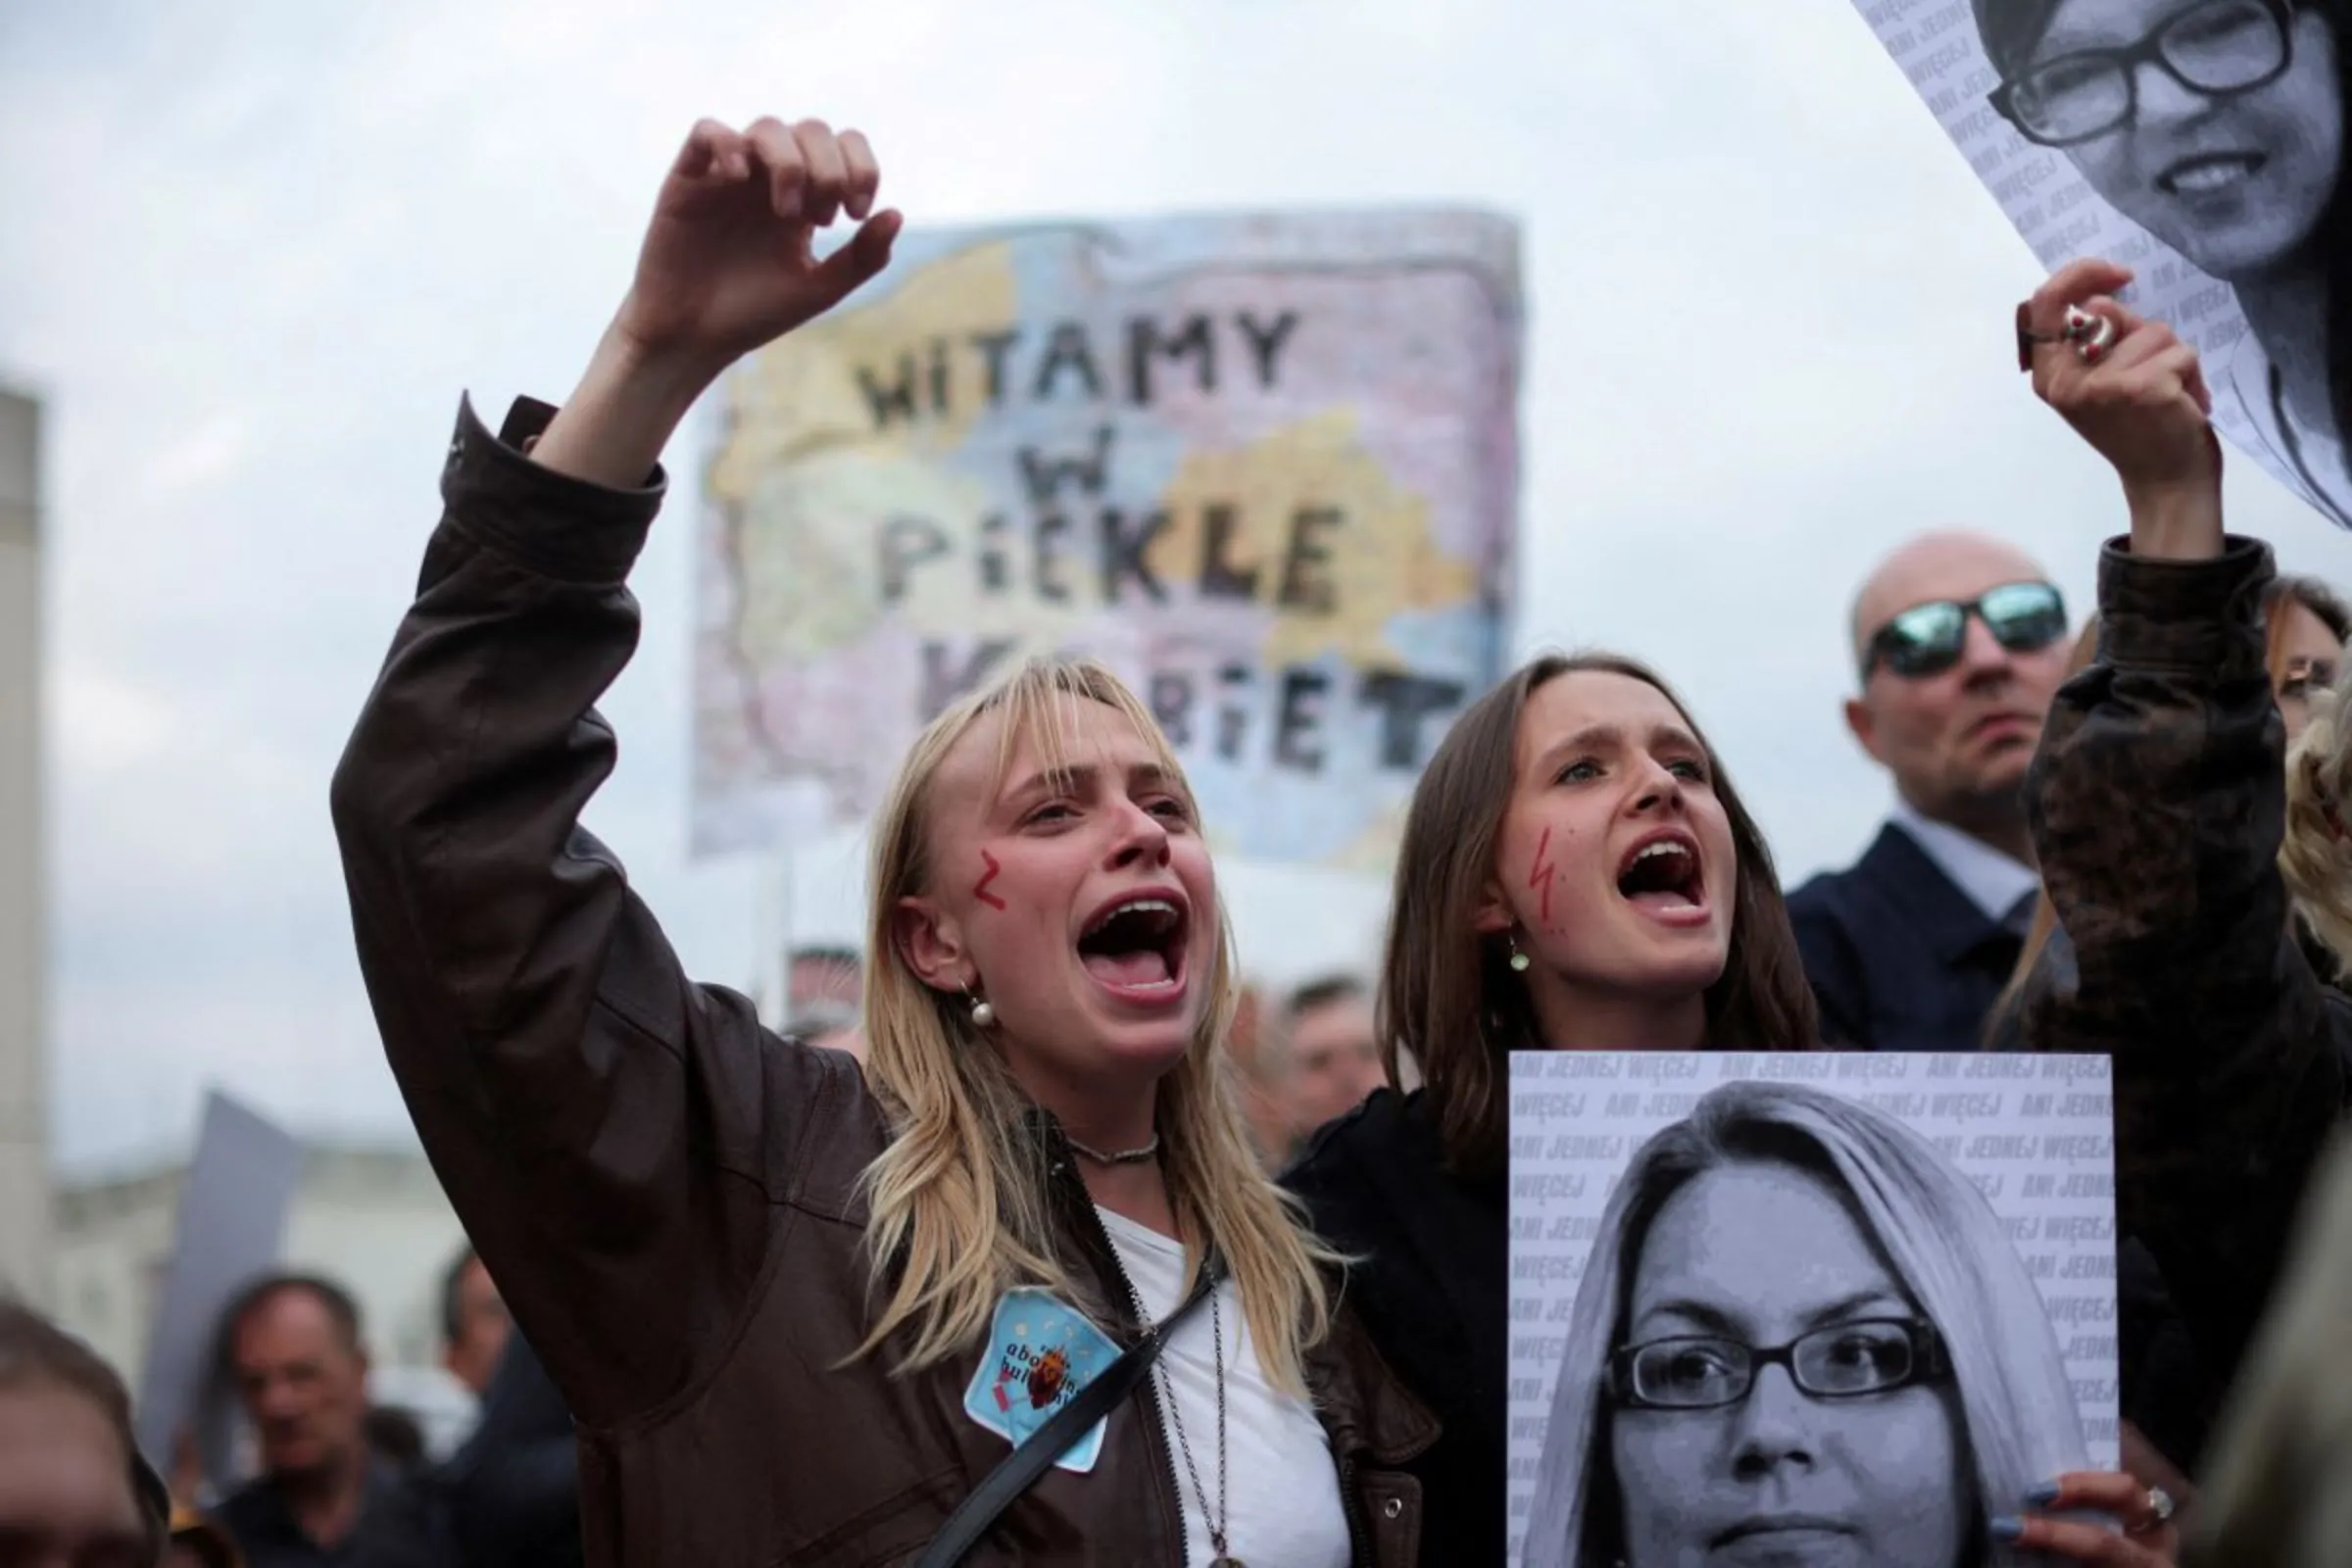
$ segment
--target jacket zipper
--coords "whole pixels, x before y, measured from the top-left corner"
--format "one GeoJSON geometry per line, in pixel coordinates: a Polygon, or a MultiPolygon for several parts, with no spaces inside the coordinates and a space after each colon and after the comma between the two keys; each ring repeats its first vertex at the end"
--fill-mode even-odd
{"type": "MultiPolygon", "coordinates": [[[[1156,1367],[1148,1370],[1141,1382],[1141,1392],[1152,1422],[1149,1440],[1158,1448],[1170,1487],[1176,1530],[1177,1568],[1190,1568],[1189,1539],[1182,1507],[1183,1493],[1157,1392],[1156,1367]]],[[[1054,1162],[1054,1175],[1073,1180],[1084,1204],[1084,1216],[1124,1298],[1124,1310],[1131,1314],[1137,1334],[1150,1333],[1141,1300],[1092,1201],[1065,1156],[1054,1162]]]]}

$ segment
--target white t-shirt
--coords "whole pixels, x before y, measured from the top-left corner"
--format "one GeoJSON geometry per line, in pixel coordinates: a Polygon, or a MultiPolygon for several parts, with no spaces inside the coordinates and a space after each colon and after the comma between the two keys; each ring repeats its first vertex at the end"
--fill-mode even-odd
{"type": "MultiPolygon", "coordinates": [[[[1227,1450],[1226,1541],[1229,1554],[1253,1568],[1347,1568],[1350,1545],[1336,1465],[1320,1422],[1306,1401],[1277,1393],[1264,1377],[1231,1278],[1169,1337],[1153,1366],[1164,1435],[1180,1496],[1190,1568],[1206,1568],[1216,1555],[1209,1537],[1209,1517],[1197,1491],[1168,1406],[1171,1398],[1179,1410],[1208,1510],[1217,1503],[1217,1392],[1215,1309],[1223,1321],[1227,1450]]],[[[1181,1304],[1185,1260],[1181,1245],[1110,1211],[1097,1207],[1109,1239],[1150,1318],[1157,1322],[1181,1304]]]]}

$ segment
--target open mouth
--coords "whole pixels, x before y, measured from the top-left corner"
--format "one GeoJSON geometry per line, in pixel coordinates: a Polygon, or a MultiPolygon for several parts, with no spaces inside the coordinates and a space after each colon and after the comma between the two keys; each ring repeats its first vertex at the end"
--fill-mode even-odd
{"type": "Polygon", "coordinates": [[[2197,155],[2178,161],[2161,172],[2155,181],[2159,188],[2172,195],[2195,197],[2232,189],[2250,180],[2267,161],[2265,155],[2247,152],[2197,155]]]}
{"type": "Polygon", "coordinates": [[[1189,920],[1186,906],[1174,897],[1154,892],[1124,897],[1099,910],[1083,931],[1076,946],[1086,971],[1106,986],[1124,992],[1173,991],[1182,981],[1189,920]]]}
{"type": "Polygon", "coordinates": [[[1636,846],[1619,865],[1617,891],[1635,905],[1658,912],[1703,908],[1705,902],[1703,874],[1695,841],[1678,832],[1649,837],[1636,846]]]}

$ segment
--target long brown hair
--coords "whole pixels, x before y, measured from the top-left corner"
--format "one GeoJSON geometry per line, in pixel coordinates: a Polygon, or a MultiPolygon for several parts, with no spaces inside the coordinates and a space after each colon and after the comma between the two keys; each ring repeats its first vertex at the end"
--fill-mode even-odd
{"type": "Polygon", "coordinates": [[[1399,1083],[1399,1051],[1417,1059],[1450,1165],[1463,1174],[1485,1173],[1499,1164],[1507,1140],[1507,1054],[1540,1045],[1527,988],[1508,965],[1506,944],[1475,929],[1477,906],[1495,871],[1496,842],[1514,787],[1519,723],[1532,694],[1556,677],[1577,672],[1611,673],[1643,682],[1666,696],[1706,751],[1715,795],[1726,810],[1738,856],[1733,924],[1725,973],[1705,992],[1707,1039],[1712,1044],[1808,1050],[1818,1044],[1817,1014],[1766,841],[1681,699],[1656,673],[1635,660],[1607,652],[1543,655],[1527,663],[1464,711],[1438,748],[1414,792],[1400,842],[1378,1005],[1383,1060],[1392,1084],[1399,1083]]]}

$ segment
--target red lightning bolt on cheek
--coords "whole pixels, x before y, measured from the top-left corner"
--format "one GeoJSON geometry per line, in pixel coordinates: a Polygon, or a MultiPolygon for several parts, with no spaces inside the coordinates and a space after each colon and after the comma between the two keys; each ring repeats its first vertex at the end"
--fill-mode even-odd
{"type": "Polygon", "coordinates": [[[1541,921],[1549,927],[1549,905],[1552,888],[1553,866],[1548,858],[1549,827],[1545,827],[1542,834],[1527,884],[1530,889],[1540,889],[1541,905],[1541,921]]]}
{"type": "Polygon", "coordinates": [[[975,897],[998,910],[1004,910],[1007,906],[1003,898],[988,891],[990,885],[1001,872],[1001,865],[989,851],[983,850],[980,854],[985,866],[985,873],[971,890],[975,897]]]}

